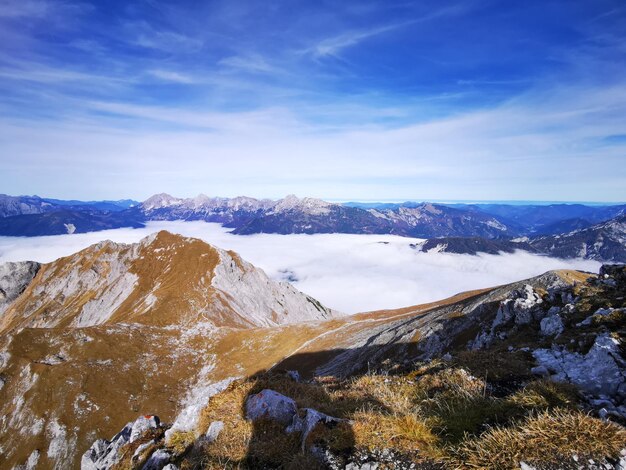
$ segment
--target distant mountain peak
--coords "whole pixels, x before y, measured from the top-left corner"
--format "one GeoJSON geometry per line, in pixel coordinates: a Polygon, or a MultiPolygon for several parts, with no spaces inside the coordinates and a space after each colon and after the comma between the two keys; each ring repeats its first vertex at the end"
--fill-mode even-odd
{"type": "Polygon", "coordinates": [[[309,214],[319,215],[328,213],[333,204],[323,200],[309,197],[299,198],[292,194],[291,194],[276,202],[278,203],[273,207],[272,213],[288,212],[294,210],[300,210],[309,214]]]}
{"type": "Polygon", "coordinates": [[[152,196],[144,201],[141,205],[144,210],[151,210],[174,206],[182,203],[182,199],[176,198],[166,193],[160,193],[152,196]]]}

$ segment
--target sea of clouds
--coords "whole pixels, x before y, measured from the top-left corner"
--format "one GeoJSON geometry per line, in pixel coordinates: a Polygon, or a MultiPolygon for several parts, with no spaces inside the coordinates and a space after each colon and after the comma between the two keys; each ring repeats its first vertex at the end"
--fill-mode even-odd
{"type": "Polygon", "coordinates": [[[246,236],[232,235],[218,223],[181,222],[151,222],[141,229],[118,229],[91,233],[27,238],[19,237],[0,237],[0,262],[28,260],[47,262],[71,254],[104,239],[127,243],[135,242],[155,231],[165,230],[202,239],[221,248],[234,250],[277,280],[290,280],[299,289],[315,297],[328,306],[347,313],[402,307],[438,300],[466,290],[494,286],[538,275],[553,269],[578,269],[597,272],[600,263],[588,260],[565,260],[534,255],[524,252],[496,255],[481,254],[477,256],[442,253],[422,253],[409,246],[421,240],[389,235],[360,235],[338,234],[298,235],[259,234],[246,236]]]}

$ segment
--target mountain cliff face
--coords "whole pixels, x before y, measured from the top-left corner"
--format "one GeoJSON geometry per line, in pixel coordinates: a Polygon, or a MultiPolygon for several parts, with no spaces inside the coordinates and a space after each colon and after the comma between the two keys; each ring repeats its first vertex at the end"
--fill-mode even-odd
{"type": "Polygon", "coordinates": [[[35,262],[20,262],[16,263],[8,263],[0,264],[0,317],[11,303],[21,295],[40,269],[40,264],[35,262]]]}

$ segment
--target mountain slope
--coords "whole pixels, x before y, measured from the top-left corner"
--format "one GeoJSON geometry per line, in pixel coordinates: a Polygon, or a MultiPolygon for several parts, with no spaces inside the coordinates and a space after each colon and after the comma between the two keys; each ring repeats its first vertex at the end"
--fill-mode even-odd
{"type": "Polygon", "coordinates": [[[332,314],[313,299],[299,292],[289,284],[273,282],[263,272],[244,261],[236,254],[215,248],[197,239],[186,238],[163,231],[132,245],[118,244],[108,241],[94,245],[76,254],[42,266],[38,274],[28,286],[25,293],[8,308],[0,320],[0,332],[18,328],[86,327],[105,324],[130,323],[159,326],[195,324],[201,322],[215,326],[269,326],[300,321],[325,319],[332,314]]]}
{"type": "MultiPolygon", "coordinates": [[[[250,376],[261,370],[297,369],[303,376],[326,375],[344,377],[386,364],[405,365],[417,360],[427,360],[489,342],[517,364],[521,353],[526,375],[534,364],[533,355],[519,352],[519,347],[549,348],[554,339],[539,332],[537,328],[511,322],[490,337],[494,322],[521,296],[531,291],[532,305],[523,299],[519,305],[545,317],[553,314],[551,307],[557,305],[568,323],[580,321],[594,305],[603,305],[601,291],[595,304],[585,307],[579,298],[573,318],[565,317],[565,303],[572,300],[590,275],[563,270],[505,286],[466,293],[431,304],[362,314],[330,320],[264,328],[206,327],[193,313],[168,315],[160,322],[133,307],[139,304],[129,301],[126,315],[113,315],[98,325],[76,328],[77,312],[87,303],[73,294],[66,297],[74,315],[63,314],[64,324],[59,323],[52,304],[36,313],[11,324],[17,327],[2,335],[0,408],[0,446],[9,451],[0,456],[0,465],[11,467],[36,456],[44,468],[76,466],[83,453],[98,437],[111,437],[136,416],[158,412],[164,422],[173,422],[177,432],[193,436],[209,396],[225,388],[235,377],[250,376]],[[505,342],[499,334],[505,332],[513,343],[505,342]],[[510,343],[516,347],[513,354],[507,348],[510,343]],[[47,326],[32,329],[26,325],[47,326]]],[[[121,246],[104,243],[82,252],[84,270],[102,273],[115,286],[117,277],[109,277],[105,270],[120,272],[113,265],[113,257],[125,266],[128,259],[138,261],[150,250],[149,271],[178,270],[193,277],[196,270],[177,243],[190,243],[194,249],[188,253],[194,261],[211,267],[219,262],[211,246],[163,233],[138,245],[121,246]],[[178,269],[170,263],[181,263],[178,269]]],[[[9,309],[24,310],[27,298],[36,298],[35,285],[54,286],[54,275],[67,280],[76,278],[71,257],[50,268],[43,266],[35,279],[9,309]]],[[[587,337],[600,331],[595,324],[578,330],[572,325],[572,331],[587,337]]],[[[176,288],[191,296],[194,290],[178,277],[176,288]]],[[[237,284],[240,276],[223,276],[237,284]]],[[[570,335],[557,342],[569,345],[570,335]]],[[[66,300],[51,291],[51,295],[61,302],[66,300]]],[[[237,308],[232,308],[230,313],[237,317],[237,308]]],[[[144,275],[127,269],[124,273],[144,275]]],[[[236,266],[237,258],[228,254],[236,266]]]]}
{"type": "Polygon", "coordinates": [[[17,215],[0,218],[0,235],[7,236],[31,236],[54,235],[81,233],[126,227],[137,228],[144,226],[144,215],[134,209],[111,212],[101,212],[90,209],[78,210],[69,210],[64,207],[60,209],[38,214],[17,215]]]}
{"type": "MultiPolygon", "coordinates": [[[[197,419],[189,421],[189,413],[180,413],[163,440],[158,435],[145,454],[123,459],[130,468],[140,468],[151,454],[184,468],[197,462],[220,467],[221,462],[258,468],[298,465],[303,468],[340,468],[379,464],[394,468],[465,468],[468,461],[476,468],[518,468],[522,459],[540,468],[619,468],[626,460],[619,461],[626,433],[621,425],[597,419],[584,411],[615,420],[626,419],[626,365],[619,347],[625,336],[623,323],[625,268],[604,266],[599,277],[574,271],[552,272],[510,285],[462,294],[432,304],[391,311],[371,312],[320,325],[299,325],[266,331],[273,336],[263,353],[274,358],[282,352],[286,357],[269,368],[261,364],[249,378],[223,381],[222,361],[217,356],[213,389],[202,388],[205,406],[194,409],[197,419]],[[256,421],[250,403],[261,403],[263,420],[256,421]],[[306,381],[280,371],[295,370],[314,380],[306,381]],[[602,463],[578,465],[580,458],[602,463]],[[280,339],[291,339],[286,348],[280,339]]],[[[90,450],[97,459],[99,443],[90,450]]]]}
{"type": "Polygon", "coordinates": [[[520,228],[524,235],[561,233],[568,230],[564,228],[577,222],[573,220],[585,221],[590,225],[596,224],[626,214],[626,205],[614,205],[598,206],[578,204],[517,205],[503,204],[473,204],[469,205],[455,204],[451,207],[479,212],[494,216],[506,223],[520,228]]]}
{"type": "Polygon", "coordinates": [[[299,336],[291,334],[291,323],[302,322],[303,328],[318,332],[320,321],[332,318],[336,313],[287,284],[275,282],[234,253],[218,249],[200,241],[160,231],[136,244],[129,245],[101,242],[76,254],[36,268],[28,263],[1,265],[0,287],[11,286],[8,306],[0,315],[0,460],[0,468],[10,468],[36,456],[41,468],[77,468],[82,453],[98,435],[111,433],[139,411],[160,408],[163,416],[173,420],[180,410],[197,400],[191,392],[212,382],[214,377],[238,376],[275,363],[299,341],[299,336]]]}
{"type": "Polygon", "coordinates": [[[492,240],[481,238],[444,237],[442,238],[435,238],[429,239],[422,243],[414,245],[416,249],[425,252],[441,252],[476,255],[478,253],[498,254],[502,252],[507,253],[512,253],[516,250],[523,250],[533,252],[537,252],[528,243],[518,242],[514,242],[507,240],[492,240]]]}
{"type": "Polygon", "coordinates": [[[36,196],[11,196],[3,194],[0,194],[0,217],[6,217],[25,214],[37,214],[45,212],[54,208],[54,205],[36,196]]]}
{"type": "Polygon", "coordinates": [[[589,259],[618,262],[626,262],[626,216],[623,215],[596,225],[560,235],[542,236],[530,240],[529,244],[539,251],[556,257],[569,258],[579,257],[589,259]]]}

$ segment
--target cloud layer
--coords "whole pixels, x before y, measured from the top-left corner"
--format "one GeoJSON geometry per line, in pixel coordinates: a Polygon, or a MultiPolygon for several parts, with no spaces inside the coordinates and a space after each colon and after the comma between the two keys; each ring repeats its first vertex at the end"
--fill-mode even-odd
{"type": "Polygon", "coordinates": [[[234,250],[277,280],[291,279],[296,287],[320,300],[326,305],[347,313],[403,307],[437,300],[468,290],[493,286],[535,276],[552,269],[579,269],[597,272],[600,263],[586,260],[561,260],[520,252],[513,254],[472,256],[441,253],[421,253],[409,248],[414,239],[393,236],[332,234],[310,235],[279,235],[265,234],[246,236],[231,235],[220,225],[201,222],[152,222],[144,229],[121,229],[95,233],[29,238],[0,237],[0,262],[26,260],[45,262],[71,254],[103,239],[127,243],[134,242],[155,231],[163,229],[189,236],[197,237],[222,248],[234,250]]]}

